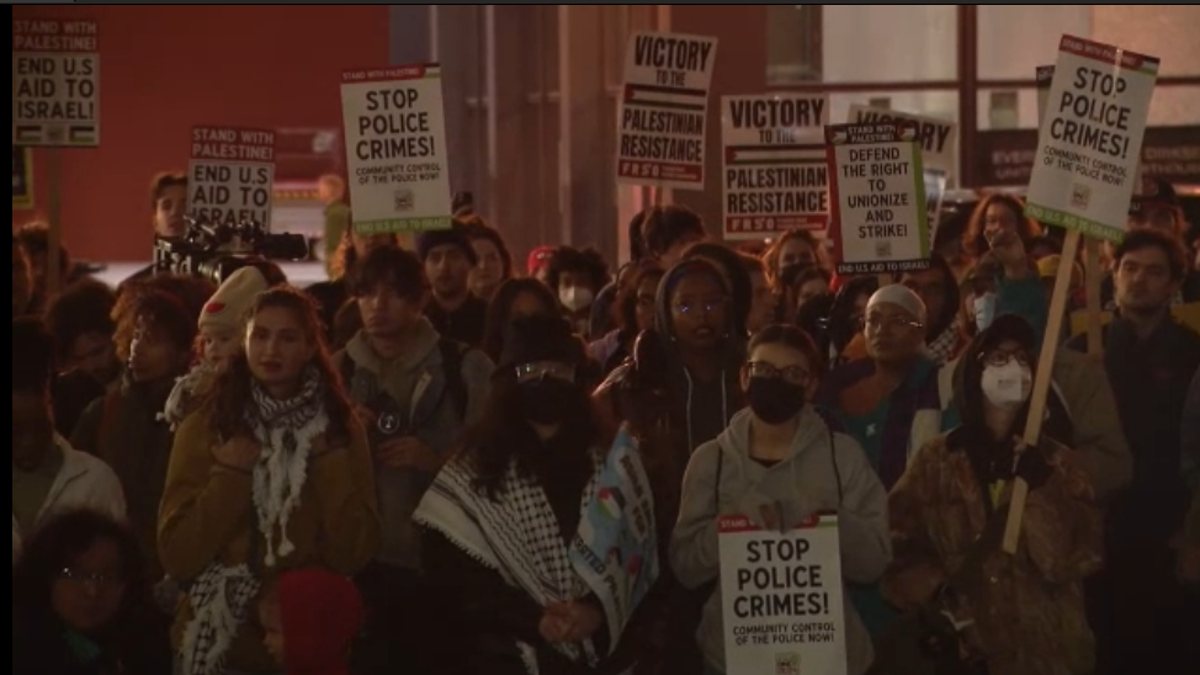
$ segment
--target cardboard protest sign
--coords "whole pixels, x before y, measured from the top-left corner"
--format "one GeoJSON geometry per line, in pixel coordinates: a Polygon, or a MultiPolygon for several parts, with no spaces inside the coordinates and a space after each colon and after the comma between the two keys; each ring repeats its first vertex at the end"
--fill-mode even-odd
{"type": "Polygon", "coordinates": [[[705,154],[705,122],[708,106],[708,95],[716,54],[716,38],[661,33],[638,32],[630,36],[625,63],[624,92],[618,118],[617,179],[619,183],[690,189],[703,189],[705,154]]]}
{"type": "Polygon", "coordinates": [[[837,516],[821,514],[784,533],[763,531],[742,515],[721,516],[718,523],[720,572],[726,662],[724,671],[730,675],[757,675],[767,673],[846,675],[847,667],[844,606],[837,516]]]}
{"type": "Polygon", "coordinates": [[[608,624],[610,649],[614,648],[635,609],[646,596],[659,574],[653,500],[648,477],[637,451],[637,445],[626,429],[622,427],[595,482],[595,494],[584,508],[584,515],[569,551],[569,557],[576,572],[603,605],[608,624]]]}
{"type": "Polygon", "coordinates": [[[450,228],[453,221],[440,66],[429,64],[344,72],[341,87],[343,117],[353,224],[358,233],[393,232],[450,228]]]}
{"type": "Polygon", "coordinates": [[[13,143],[27,146],[98,147],[100,136],[99,109],[99,40],[97,23],[92,21],[13,20],[13,143]]]}
{"type": "Polygon", "coordinates": [[[13,174],[12,178],[13,188],[13,210],[32,208],[34,203],[33,190],[33,176],[32,153],[29,148],[13,146],[13,174]]]}
{"type": "Polygon", "coordinates": [[[828,100],[826,95],[785,93],[767,95],[722,97],[724,232],[725,239],[762,239],[795,228],[824,230],[828,217],[828,178],[822,134],[827,120],[828,100]]]}
{"type": "Polygon", "coordinates": [[[891,273],[928,268],[930,255],[925,177],[920,149],[917,143],[918,128],[909,122],[859,125],[835,125],[826,127],[827,155],[830,178],[830,199],[833,209],[829,232],[833,241],[837,273],[842,274],[864,274],[891,273]]]}
{"type": "Polygon", "coordinates": [[[1036,67],[1035,75],[1037,98],[1037,105],[1039,125],[1044,118],[1055,70],[1054,65],[1036,67]]]}
{"type": "Polygon", "coordinates": [[[193,217],[205,219],[211,224],[233,226],[250,220],[269,228],[275,168],[275,133],[262,130],[215,127],[194,127],[192,131],[191,160],[189,164],[187,210],[193,217]]]}
{"type": "Polygon", "coordinates": [[[1157,75],[1159,60],[1075,37],[1063,35],[1045,114],[1040,126],[1038,156],[1033,166],[1025,214],[1043,222],[1117,242],[1124,235],[1130,199],[1134,190],[1148,110],[1157,75]]]}
{"type": "Polygon", "coordinates": [[[853,124],[878,124],[902,122],[916,125],[918,141],[922,151],[922,162],[924,166],[945,172],[950,183],[955,183],[956,169],[956,156],[957,124],[939,119],[889,110],[872,108],[859,104],[854,104],[850,106],[848,123],[853,124]]]}

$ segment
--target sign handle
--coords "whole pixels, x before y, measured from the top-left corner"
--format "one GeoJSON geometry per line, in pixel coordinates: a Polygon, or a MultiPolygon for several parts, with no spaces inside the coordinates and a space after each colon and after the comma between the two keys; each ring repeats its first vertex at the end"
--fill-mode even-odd
{"type": "MultiPolygon", "coordinates": [[[[1059,264],[1049,308],[1047,328],[1042,342],[1031,394],[1029,411],[1023,436],[1027,451],[1036,451],[1040,439],[1051,382],[1054,362],[1063,322],[1073,263],[1078,253],[1081,234],[1076,230],[1070,230],[1066,233],[1061,260],[1072,264],[1059,264]]],[[[1028,485],[1021,477],[1014,480],[1002,547],[1003,551],[1011,555],[1017,552],[1028,489],[1028,485]]]]}
{"type": "Polygon", "coordinates": [[[46,267],[45,274],[46,297],[47,301],[54,297],[65,282],[61,275],[62,189],[62,150],[57,147],[51,147],[46,149],[48,156],[48,210],[46,267]]]}
{"type": "Polygon", "coordinates": [[[1100,295],[1101,291],[1101,283],[1103,271],[1100,264],[1100,241],[1089,236],[1085,240],[1086,270],[1086,301],[1087,333],[1087,356],[1097,359],[1102,356],[1101,311],[1100,295]]]}

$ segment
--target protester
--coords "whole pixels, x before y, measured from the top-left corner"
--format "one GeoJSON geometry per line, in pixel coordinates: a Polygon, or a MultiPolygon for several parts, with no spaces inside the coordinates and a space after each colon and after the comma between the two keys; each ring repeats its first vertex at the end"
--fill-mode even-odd
{"type": "Polygon", "coordinates": [[[12,357],[12,535],[14,564],[20,554],[22,541],[53,514],[77,508],[90,508],[123,521],[125,514],[125,499],[121,485],[112,469],[94,456],[74,450],[64,438],[55,432],[49,392],[53,369],[51,339],[42,322],[33,316],[13,320],[12,357]]]}
{"type": "Polygon", "coordinates": [[[195,324],[179,300],[163,291],[138,295],[128,317],[135,324],[128,365],[119,385],[91,404],[84,412],[70,439],[73,447],[100,457],[115,470],[125,492],[130,522],[139,538],[152,580],[157,582],[161,576],[158,561],[156,539],[158,512],[173,442],[172,430],[160,415],[177,378],[186,371],[196,333],[195,324]]]}
{"type": "Polygon", "coordinates": [[[478,263],[472,268],[469,281],[472,294],[481,299],[491,302],[497,290],[503,282],[513,277],[513,260],[502,236],[497,230],[488,226],[477,216],[473,215],[463,220],[467,227],[467,233],[475,252],[478,263]]]}
{"type": "Polygon", "coordinates": [[[739,253],[721,243],[709,241],[699,241],[687,247],[682,254],[681,260],[704,259],[713,263],[722,273],[729,285],[731,297],[728,306],[734,326],[732,333],[744,342],[749,335],[748,326],[750,315],[754,305],[751,276],[747,271],[739,253]]]}
{"type": "Polygon", "coordinates": [[[368,672],[434,673],[438,659],[427,650],[439,637],[429,629],[438,624],[429,614],[440,604],[437,596],[422,579],[420,539],[411,515],[438,471],[460,441],[467,426],[479,417],[490,385],[493,363],[479,350],[443,338],[422,313],[430,293],[423,267],[413,252],[391,247],[376,249],[357,265],[348,286],[359,307],[365,325],[333,359],[353,404],[367,425],[381,520],[381,544],[375,559],[356,578],[369,608],[368,634],[358,655],[368,672]]]}
{"type": "Polygon", "coordinates": [[[489,304],[486,317],[482,350],[493,362],[497,361],[502,353],[509,326],[515,319],[536,314],[559,314],[558,301],[545,283],[531,278],[517,278],[505,281],[496,292],[489,304]]]}
{"type": "Polygon", "coordinates": [[[960,301],[957,282],[949,265],[940,255],[933,253],[930,266],[927,270],[906,272],[901,278],[901,282],[920,297],[925,306],[929,318],[925,337],[927,354],[939,367],[957,358],[969,339],[963,330],[959,311],[960,301]]]}
{"type": "MultiPolygon", "coordinates": [[[[717,521],[720,515],[742,514],[769,530],[785,531],[818,511],[838,511],[842,573],[849,582],[873,583],[882,575],[892,556],[887,530],[886,493],[855,439],[832,430],[808,402],[821,376],[820,357],[811,339],[794,326],[770,325],[751,339],[740,383],[750,407],[736,414],[719,437],[700,446],[690,459],[684,479],[680,515],[671,544],[671,564],[681,583],[690,588],[700,588],[718,579],[720,572],[717,521]]],[[[706,602],[698,636],[705,658],[706,673],[726,673],[723,595],[718,584],[706,602]]],[[[850,675],[862,675],[872,663],[871,639],[847,596],[846,609],[846,651],[850,675]]]]}
{"type": "MultiPolygon", "coordinates": [[[[1173,573],[1176,558],[1170,543],[1182,530],[1189,503],[1181,440],[1184,405],[1192,378],[1200,367],[1200,335],[1171,317],[1171,303],[1185,276],[1186,258],[1178,239],[1157,229],[1141,228],[1129,232],[1114,253],[1114,280],[1119,311],[1102,330],[1103,364],[1117,401],[1117,410],[1133,459],[1133,478],[1128,488],[1117,495],[1108,512],[1105,567],[1093,590],[1102,666],[1115,674],[1151,664],[1163,669],[1182,658],[1188,642],[1182,592],[1173,573]]],[[[1079,351],[1085,350],[1085,336],[1078,336],[1067,345],[1079,351]]],[[[1196,463],[1194,454],[1187,463],[1196,463]]]]}
{"type": "Polygon", "coordinates": [[[243,267],[229,275],[204,306],[198,318],[195,362],[187,374],[176,380],[163,408],[162,419],[173,428],[202,404],[204,398],[209,395],[218,375],[226,369],[243,348],[247,311],[257,296],[271,286],[287,282],[281,270],[272,263],[243,267]]]}
{"type": "Polygon", "coordinates": [[[283,675],[348,675],[347,660],[355,637],[364,621],[364,608],[358,590],[348,578],[317,568],[306,568],[285,572],[273,583],[263,589],[257,608],[258,619],[264,630],[264,646],[277,663],[284,668],[283,675]]]}
{"type": "Polygon", "coordinates": [[[658,260],[665,269],[670,267],[680,260],[686,248],[697,242],[707,238],[707,232],[699,216],[684,206],[668,205],[654,207],[647,211],[642,221],[641,230],[646,253],[658,260]]]}
{"type": "Polygon", "coordinates": [[[47,326],[53,337],[56,350],[55,360],[58,373],[53,384],[53,402],[57,431],[65,436],[71,434],[87,406],[102,395],[118,379],[122,365],[117,357],[113,339],[117,328],[111,316],[116,303],[116,293],[104,283],[89,279],[83,279],[72,284],[51,302],[46,314],[47,326]]]}
{"type": "Polygon", "coordinates": [[[1101,527],[1088,476],[1067,458],[1072,450],[1043,436],[1041,443],[1027,448],[1019,436],[1029,411],[1038,339],[1029,325],[1020,318],[1006,315],[976,337],[964,354],[962,426],[921,446],[888,498],[895,560],[883,583],[886,598],[904,611],[931,605],[934,611],[948,611],[955,622],[974,621],[964,635],[971,653],[981,653],[992,675],[1087,675],[1094,666],[1094,641],[1084,610],[1082,580],[1101,565],[1101,527]],[[1012,485],[1019,478],[1030,487],[1022,524],[1021,555],[1007,555],[1000,548],[1012,485]],[[980,547],[978,569],[962,569],[975,547],[980,547]]]}
{"type": "Polygon", "coordinates": [[[615,306],[618,327],[589,345],[588,352],[591,359],[601,366],[602,375],[606,376],[632,355],[634,342],[640,334],[653,328],[655,315],[655,294],[665,272],[653,261],[647,260],[640,264],[637,271],[633,272],[617,295],[615,306]]]}
{"type": "Polygon", "coordinates": [[[135,534],[100,511],[86,509],[66,511],[51,519],[29,540],[27,550],[13,570],[12,675],[36,674],[41,675],[160,675],[171,672],[171,657],[165,633],[156,633],[149,590],[150,583],[135,534]]]}
{"type": "Polygon", "coordinates": [[[342,390],[339,375],[330,364],[314,302],[294,288],[279,287],[260,294],[250,308],[244,350],[220,377],[209,403],[185,419],[176,432],[160,511],[158,535],[159,556],[167,573],[187,588],[186,600],[180,603],[172,638],[181,656],[184,675],[209,675],[223,662],[228,669],[261,672],[272,669],[259,628],[245,619],[263,580],[278,570],[319,564],[346,575],[356,573],[377,551],[379,528],[371,460],[364,432],[342,390]]]}
{"type": "MultiPolygon", "coordinates": [[[[331,279],[306,287],[305,292],[317,301],[328,344],[333,348],[339,348],[345,342],[338,339],[337,320],[339,312],[345,306],[350,305],[346,285],[346,278],[352,271],[358,260],[365,257],[371,251],[379,247],[399,245],[396,235],[389,233],[361,234],[354,232],[353,228],[346,228],[330,263],[329,274],[331,279]]],[[[357,328],[347,331],[347,340],[357,328]]]]}
{"type": "Polygon", "coordinates": [[[479,262],[465,226],[456,222],[452,228],[445,230],[433,230],[422,232],[417,239],[417,253],[425,268],[425,274],[431,285],[432,292],[424,313],[439,334],[449,339],[474,347],[481,346],[488,303],[470,292],[469,281],[471,270],[479,262]]]}
{"type": "Polygon", "coordinates": [[[351,209],[345,202],[346,188],[345,182],[339,174],[324,174],[317,180],[317,198],[324,206],[324,225],[322,234],[323,256],[327,273],[331,279],[335,277],[333,271],[338,247],[351,227],[351,209]]]}
{"type": "Polygon", "coordinates": [[[151,208],[153,216],[154,235],[161,237],[180,237],[186,233],[186,225],[184,219],[188,199],[187,188],[187,176],[183,173],[164,172],[156,175],[151,184],[151,208]]]}
{"type": "Polygon", "coordinates": [[[457,633],[439,674],[473,673],[524,674],[531,668],[542,675],[575,672],[622,673],[633,663],[638,632],[634,625],[625,625],[620,641],[611,635],[598,588],[585,592],[567,556],[580,523],[582,508],[611,440],[593,417],[587,389],[575,376],[585,361],[583,346],[561,317],[540,315],[514,321],[481,423],[468,438],[462,453],[445,465],[419,507],[415,518],[427,529],[424,541],[425,565],[447,606],[465,629],[457,633]]]}
{"type": "Polygon", "coordinates": [[[573,330],[586,340],[594,336],[589,336],[592,303],[598,292],[610,282],[608,267],[599,253],[593,249],[576,249],[567,245],[556,248],[551,258],[545,282],[557,296],[562,311],[571,323],[573,330]]]}
{"type": "Polygon", "coordinates": [[[765,265],[761,259],[752,255],[741,253],[739,257],[743,270],[749,276],[751,291],[751,298],[749,311],[747,319],[747,331],[749,335],[753,335],[774,321],[777,303],[767,273],[765,265]]]}

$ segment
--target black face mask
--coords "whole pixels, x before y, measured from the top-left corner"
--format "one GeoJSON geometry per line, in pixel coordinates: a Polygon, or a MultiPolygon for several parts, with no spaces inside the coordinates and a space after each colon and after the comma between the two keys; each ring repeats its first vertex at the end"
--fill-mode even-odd
{"type": "Polygon", "coordinates": [[[750,378],[746,394],[752,412],[760,419],[768,424],[781,424],[795,417],[806,403],[805,387],[785,381],[782,377],[765,377],[758,376],[750,378]]]}
{"type": "Polygon", "coordinates": [[[519,385],[522,410],[527,420],[536,424],[550,425],[560,423],[568,413],[579,394],[575,385],[560,379],[547,378],[526,382],[519,385]]]}

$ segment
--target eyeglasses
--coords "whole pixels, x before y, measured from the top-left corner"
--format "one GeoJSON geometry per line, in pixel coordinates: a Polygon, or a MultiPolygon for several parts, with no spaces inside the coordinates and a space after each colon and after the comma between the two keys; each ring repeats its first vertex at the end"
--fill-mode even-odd
{"type": "Polygon", "coordinates": [[[514,368],[518,383],[522,383],[539,380],[547,377],[551,377],[570,382],[575,382],[576,367],[565,363],[550,361],[539,361],[519,365],[514,368]]]}
{"type": "Polygon", "coordinates": [[[780,378],[792,384],[803,385],[808,383],[811,373],[801,365],[793,365],[780,368],[768,362],[760,361],[751,361],[746,364],[747,374],[751,377],[774,378],[780,378]]]}
{"type": "Polygon", "coordinates": [[[96,573],[65,567],[59,571],[59,578],[82,585],[87,584],[93,584],[97,589],[110,590],[122,588],[126,583],[120,575],[114,574],[96,573]]]}
{"type": "Polygon", "coordinates": [[[876,331],[884,327],[897,330],[905,328],[922,328],[924,324],[901,315],[869,315],[862,320],[863,327],[876,331]]]}
{"type": "Polygon", "coordinates": [[[988,366],[1001,367],[1008,365],[1014,358],[1018,364],[1027,367],[1031,365],[1031,358],[1024,351],[1011,351],[998,350],[993,352],[979,355],[979,360],[988,366]]]}
{"type": "Polygon", "coordinates": [[[721,297],[701,300],[685,300],[673,303],[674,310],[685,315],[707,315],[724,308],[726,303],[727,298],[721,297]]]}

